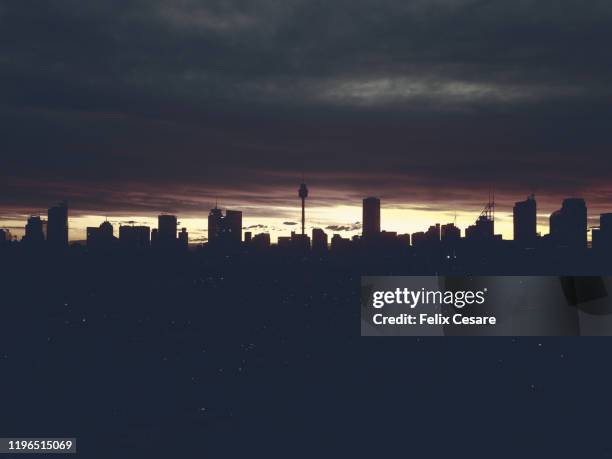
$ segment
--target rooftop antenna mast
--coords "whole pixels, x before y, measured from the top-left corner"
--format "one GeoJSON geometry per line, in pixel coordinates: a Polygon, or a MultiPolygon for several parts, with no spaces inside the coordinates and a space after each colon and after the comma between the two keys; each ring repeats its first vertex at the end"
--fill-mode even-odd
{"type": "Polygon", "coordinates": [[[480,216],[492,221],[494,221],[495,215],[495,204],[494,191],[489,190],[489,197],[488,202],[482,211],[480,215],[480,216]]]}

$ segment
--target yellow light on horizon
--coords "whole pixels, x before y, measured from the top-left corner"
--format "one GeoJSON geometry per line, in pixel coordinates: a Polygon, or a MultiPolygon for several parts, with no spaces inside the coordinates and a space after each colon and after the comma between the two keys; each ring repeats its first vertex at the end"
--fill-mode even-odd
{"type": "MultiPolygon", "coordinates": [[[[465,233],[465,229],[476,221],[480,212],[475,212],[456,210],[441,211],[413,208],[390,208],[382,207],[381,212],[381,229],[402,234],[426,231],[430,225],[454,223],[465,233]]],[[[362,209],[360,205],[341,205],[306,207],[306,230],[309,235],[313,228],[322,228],[331,235],[335,233],[348,237],[362,233],[356,224],[362,221],[362,209]],[[330,226],[353,227],[356,229],[335,232],[330,226]]],[[[285,207],[272,208],[262,207],[248,207],[254,216],[249,216],[249,212],[243,215],[243,231],[250,231],[254,234],[265,232],[270,233],[273,242],[280,236],[288,236],[293,231],[300,232],[300,209],[285,207]],[[276,212],[284,217],[275,217],[261,216],[256,214],[267,214],[276,212]]],[[[69,236],[71,241],[86,240],[86,227],[96,227],[108,218],[104,215],[81,215],[69,217],[69,236]]],[[[179,228],[185,227],[190,234],[190,239],[202,241],[207,237],[207,212],[205,216],[179,218],[179,228]]],[[[113,224],[117,237],[120,224],[128,224],[132,221],[137,225],[145,225],[153,228],[157,228],[157,216],[127,215],[110,216],[107,220],[113,224]]],[[[497,212],[495,216],[495,232],[502,235],[504,239],[513,239],[513,221],[511,212],[497,212]]],[[[21,216],[23,221],[12,219],[0,220],[0,227],[10,227],[13,235],[20,238],[24,231],[14,227],[25,226],[27,217],[21,216]]],[[[549,230],[546,226],[538,225],[538,231],[544,234],[549,230]]]]}

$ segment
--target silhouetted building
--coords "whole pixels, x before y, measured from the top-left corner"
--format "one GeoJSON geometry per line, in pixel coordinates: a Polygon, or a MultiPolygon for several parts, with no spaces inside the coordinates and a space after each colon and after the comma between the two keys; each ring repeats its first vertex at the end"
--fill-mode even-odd
{"type": "Polygon", "coordinates": [[[331,248],[332,252],[340,252],[340,253],[348,251],[351,247],[351,240],[342,237],[338,234],[334,234],[331,239],[331,248]]]}
{"type": "Polygon", "coordinates": [[[362,234],[364,238],[376,238],[380,233],[380,226],[381,222],[380,213],[380,199],[373,197],[370,197],[363,199],[362,216],[362,223],[363,225],[362,234]]]}
{"type": "Polygon", "coordinates": [[[9,230],[7,229],[0,229],[0,244],[4,244],[11,241],[11,235],[9,230]]]}
{"type": "Polygon", "coordinates": [[[150,245],[151,231],[149,226],[125,226],[121,225],[119,229],[119,240],[121,247],[129,249],[147,249],[150,245]]]}
{"type": "Polygon", "coordinates": [[[422,232],[416,232],[411,235],[411,243],[413,247],[417,247],[421,246],[427,241],[426,234],[427,233],[420,231],[422,232]]]}
{"type": "Polygon", "coordinates": [[[411,238],[410,234],[401,234],[397,235],[398,242],[399,242],[401,246],[405,247],[409,247],[411,244],[411,238]]]}
{"type": "Polygon", "coordinates": [[[29,245],[38,245],[43,243],[45,239],[43,228],[43,223],[42,219],[38,215],[29,217],[25,226],[25,233],[23,238],[23,242],[29,245]]]}
{"type": "Polygon", "coordinates": [[[307,253],[310,249],[310,239],[307,235],[303,235],[300,233],[295,233],[293,230],[290,237],[284,236],[279,236],[277,239],[277,247],[291,253],[298,253],[303,254],[307,253]]]}
{"type": "Polygon", "coordinates": [[[181,231],[178,236],[179,247],[182,249],[188,249],[188,244],[189,242],[187,229],[182,227],[181,231]]]}
{"type": "Polygon", "coordinates": [[[461,237],[461,231],[454,223],[450,223],[441,226],[441,241],[444,243],[451,243],[459,241],[461,237]]]}
{"type": "Polygon", "coordinates": [[[99,227],[86,227],[86,243],[88,248],[90,248],[94,246],[99,232],[99,227]]]}
{"type": "MultiPolygon", "coordinates": [[[[485,206],[475,223],[475,224],[468,227],[465,232],[466,241],[479,241],[481,242],[495,240],[494,227],[494,221],[495,205],[494,196],[492,200],[490,194],[488,203],[485,206]]],[[[501,239],[500,235],[499,239],[501,239]]]]}
{"type": "Polygon", "coordinates": [[[176,247],[177,237],[177,217],[173,215],[167,215],[163,214],[158,216],[157,246],[160,248],[172,248],[176,247]]]}
{"type": "Polygon", "coordinates": [[[271,246],[270,234],[266,233],[260,233],[253,236],[251,246],[257,249],[267,249],[271,246]]]}
{"type": "Polygon", "coordinates": [[[411,235],[411,242],[413,247],[420,248],[433,248],[439,245],[440,241],[441,233],[441,229],[440,224],[436,224],[429,227],[426,232],[416,232],[411,235]]]}
{"type": "Polygon", "coordinates": [[[592,230],[592,246],[594,250],[612,255],[612,213],[600,214],[600,227],[592,230]]]}
{"type": "Polygon", "coordinates": [[[226,210],[225,217],[220,209],[216,207],[210,210],[208,218],[208,242],[214,244],[218,241],[226,243],[239,243],[242,239],[242,211],[226,210]]]}
{"type": "Polygon", "coordinates": [[[394,231],[386,231],[382,230],[373,244],[366,244],[366,247],[371,250],[397,254],[399,250],[408,249],[410,245],[409,236],[407,239],[405,235],[399,235],[394,231]]]}
{"type": "Polygon", "coordinates": [[[518,245],[520,247],[534,247],[537,239],[537,207],[534,195],[532,194],[524,201],[520,201],[515,203],[513,210],[514,240],[518,245]]]}
{"type": "Polygon", "coordinates": [[[242,239],[242,212],[240,211],[227,210],[225,216],[223,220],[222,231],[224,235],[228,239],[239,243],[242,239]]]}
{"type": "Polygon", "coordinates": [[[494,240],[494,221],[486,216],[481,214],[477,220],[474,225],[469,226],[466,230],[466,239],[471,240],[485,241],[486,240],[494,240]]]}
{"type": "Polygon", "coordinates": [[[324,230],[319,228],[314,228],[312,231],[312,250],[315,252],[323,252],[327,251],[328,247],[328,237],[324,230]]]}
{"type": "Polygon", "coordinates": [[[48,209],[47,230],[47,241],[50,246],[58,248],[68,247],[68,209],[66,201],[48,209]]]}
{"type": "Polygon", "coordinates": [[[580,198],[570,198],[564,200],[561,209],[554,212],[550,217],[550,237],[555,247],[559,247],[577,249],[585,248],[587,245],[587,209],[584,199],[580,198]]]}
{"type": "Polygon", "coordinates": [[[246,244],[250,244],[252,240],[252,232],[248,231],[244,233],[244,241],[246,244]]]}
{"type": "Polygon", "coordinates": [[[116,240],[113,233],[114,233],[113,227],[111,223],[105,220],[99,227],[86,227],[87,247],[91,250],[108,250],[113,246],[116,240]]]}
{"type": "Polygon", "coordinates": [[[151,230],[151,247],[157,247],[158,239],[158,230],[159,229],[155,228],[151,230]]]}
{"type": "Polygon", "coordinates": [[[287,236],[279,236],[277,239],[277,246],[280,248],[290,248],[291,246],[291,237],[287,236]]]}
{"type": "Polygon", "coordinates": [[[425,237],[428,242],[432,243],[436,243],[440,241],[440,224],[436,224],[429,227],[427,232],[425,233],[425,237]]]}
{"type": "Polygon", "coordinates": [[[223,216],[221,209],[216,206],[210,210],[208,218],[208,241],[213,242],[218,239],[219,235],[220,235],[223,216]]]}
{"type": "Polygon", "coordinates": [[[612,232],[612,213],[606,213],[600,215],[600,228],[604,233],[611,234],[612,232]]]}
{"type": "Polygon", "coordinates": [[[301,253],[307,253],[310,249],[310,239],[308,235],[296,233],[292,231],[291,236],[291,246],[294,251],[301,253]]]}

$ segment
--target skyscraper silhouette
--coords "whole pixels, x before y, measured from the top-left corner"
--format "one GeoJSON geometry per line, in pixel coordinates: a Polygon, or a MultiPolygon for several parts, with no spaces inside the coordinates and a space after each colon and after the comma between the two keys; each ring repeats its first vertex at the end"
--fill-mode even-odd
{"type": "Polygon", "coordinates": [[[326,233],[322,229],[318,228],[314,228],[312,231],[312,250],[316,252],[322,252],[327,251],[328,247],[328,237],[326,233]]]}
{"type": "Polygon", "coordinates": [[[177,234],[177,217],[173,215],[167,215],[163,214],[158,216],[158,221],[157,244],[160,248],[171,248],[176,246],[177,234]]]}
{"type": "Polygon", "coordinates": [[[158,245],[158,230],[157,228],[153,228],[151,231],[151,242],[150,240],[151,247],[157,247],[158,245]]]}
{"type": "Polygon", "coordinates": [[[147,249],[150,245],[151,232],[149,226],[128,226],[122,225],[119,229],[119,242],[122,247],[130,249],[147,249]]]}
{"type": "Polygon", "coordinates": [[[47,232],[47,240],[48,244],[56,248],[68,247],[68,210],[67,203],[64,201],[55,206],[48,209],[47,232]]]}
{"type": "Polygon", "coordinates": [[[563,201],[562,208],[554,212],[550,217],[550,236],[554,246],[559,247],[577,249],[586,248],[587,242],[587,209],[584,199],[580,198],[568,198],[563,201]]]}
{"type": "Polygon", "coordinates": [[[524,201],[520,201],[515,203],[513,210],[514,240],[518,245],[520,247],[534,247],[537,237],[537,207],[534,195],[532,194],[524,201]]]}
{"type": "Polygon", "coordinates": [[[242,239],[242,211],[227,210],[223,222],[222,229],[225,236],[230,240],[234,242],[240,242],[242,239]]]}
{"type": "Polygon", "coordinates": [[[461,237],[461,230],[452,223],[441,226],[441,241],[446,243],[459,241],[461,237]]]}
{"type": "Polygon", "coordinates": [[[425,234],[426,239],[430,242],[436,243],[440,241],[441,235],[441,231],[440,224],[437,224],[430,226],[425,234]]]}
{"type": "Polygon", "coordinates": [[[184,250],[188,248],[188,233],[186,228],[182,228],[182,229],[178,236],[179,247],[184,250]]]}
{"type": "Polygon", "coordinates": [[[226,210],[225,216],[217,206],[210,211],[208,218],[208,239],[209,243],[216,243],[217,241],[225,243],[239,243],[242,239],[242,211],[226,210]]]}
{"type": "Polygon", "coordinates": [[[218,239],[219,235],[220,235],[223,216],[221,209],[218,208],[216,204],[214,208],[210,210],[208,217],[208,241],[213,242],[218,239]]]}
{"type": "Polygon", "coordinates": [[[35,245],[42,244],[44,241],[43,222],[39,216],[32,216],[29,217],[25,226],[25,234],[23,240],[26,244],[31,245],[35,245]]]}
{"type": "Polygon", "coordinates": [[[411,245],[414,247],[419,247],[423,246],[426,242],[426,233],[422,231],[420,231],[411,234],[411,245]]]}
{"type": "Polygon", "coordinates": [[[370,197],[363,199],[362,216],[363,225],[362,230],[362,236],[365,238],[372,238],[377,237],[380,233],[380,199],[373,197],[370,197]]]}

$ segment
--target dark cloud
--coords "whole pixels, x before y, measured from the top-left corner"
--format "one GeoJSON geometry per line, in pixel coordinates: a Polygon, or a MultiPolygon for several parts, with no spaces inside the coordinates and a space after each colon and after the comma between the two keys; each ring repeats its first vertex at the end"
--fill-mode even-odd
{"type": "Polygon", "coordinates": [[[180,211],[186,214],[204,213],[218,196],[225,206],[285,206],[296,199],[296,186],[303,172],[311,189],[311,204],[332,205],[375,193],[391,204],[425,203],[432,208],[478,208],[494,186],[503,206],[534,191],[553,208],[565,195],[584,195],[592,206],[604,208],[612,199],[609,125],[612,120],[612,66],[608,45],[612,40],[612,8],[609,2],[444,0],[380,1],[347,0],[173,1],[150,0],[94,1],[59,0],[45,3],[24,0],[0,3],[0,81],[3,94],[0,117],[5,132],[0,160],[0,206],[23,211],[67,197],[81,210],[137,212],[180,211]]]}
{"type": "Polygon", "coordinates": [[[283,223],[283,224],[289,226],[294,226],[298,224],[295,222],[286,221],[284,222],[283,223]]]}
{"type": "Polygon", "coordinates": [[[351,231],[357,231],[361,230],[362,226],[360,222],[357,222],[352,224],[346,225],[329,225],[325,227],[325,229],[338,232],[351,231]]]}

